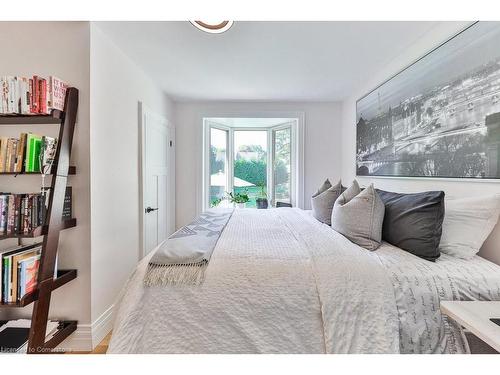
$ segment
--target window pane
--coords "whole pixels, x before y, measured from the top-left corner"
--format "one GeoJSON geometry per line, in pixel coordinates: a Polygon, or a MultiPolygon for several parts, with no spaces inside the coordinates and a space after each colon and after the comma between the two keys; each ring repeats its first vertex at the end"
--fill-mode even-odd
{"type": "Polygon", "coordinates": [[[225,193],[228,189],[227,182],[227,151],[228,135],[226,131],[215,128],[210,128],[210,152],[209,169],[210,176],[209,199],[210,208],[220,205],[220,200],[224,197],[225,193]]]}
{"type": "Polygon", "coordinates": [[[247,193],[250,199],[246,206],[249,207],[256,207],[256,198],[262,195],[262,190],[265,194],[267,183],[267,131],[242,130],[234,131],[234,180],[233,184],[235,193],[247,193]]]}
{"type": "Polygon", "coordinates": [[[274,202],[282,202],[291,203],[291,190],[290,192],[291,183],[291,128],[284,128],[286,129],[275,130],[273,134],[274,144],[274,163],[273,167],[274,197],[274,202]]]}

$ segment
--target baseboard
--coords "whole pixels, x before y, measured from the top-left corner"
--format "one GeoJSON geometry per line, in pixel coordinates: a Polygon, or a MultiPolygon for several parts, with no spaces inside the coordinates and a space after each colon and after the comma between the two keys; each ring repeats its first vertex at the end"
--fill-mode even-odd
{"type": "Polygon", "coordinates": [[[112,329],[113,323],[113,313],[114,305],[112,305],[91,324],[79,324],[75,332],[69,336],[66,340],[59,345],[58,349],[66,351],[92,351],[105,337],[112,329]]]}
{"type": "Polygon", "coordinates": [[[81,352],[92,351],[92,330],[90,324],[79,324],[75,332],[74,332],[65,340],[57,347],[57,349],[66,352],[74,351],[75,352],[81,352]]]}
{"type": "Polygon", "coordinates": [[[106,336],[112,330],[113,326],[113,317],[114,305],[111,305],[97,320],[92,323],[92,348],[95,348],[106,336]]]}

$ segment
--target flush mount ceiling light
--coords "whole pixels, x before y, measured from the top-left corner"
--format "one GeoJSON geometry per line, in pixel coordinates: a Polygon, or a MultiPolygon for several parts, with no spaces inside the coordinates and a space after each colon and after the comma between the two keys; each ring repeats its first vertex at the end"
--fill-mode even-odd
{"type": "Polygon", "coordinates": [[[210,33],[222,33],[228,30],[233,25],[233,21],[220,21],[212,22],[194,21],[190,21],[191,25],[192,24],[199,29],[205,32],[210,33]]]}

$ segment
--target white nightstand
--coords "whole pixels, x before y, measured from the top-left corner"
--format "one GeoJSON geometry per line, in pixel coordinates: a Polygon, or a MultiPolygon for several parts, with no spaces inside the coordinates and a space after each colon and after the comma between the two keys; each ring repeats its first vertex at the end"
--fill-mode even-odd
{"type": "Polygon", "coordinates": [[[440,308],[442,313],[448,316],[477,337],[486,343],[498,352],[500,352],[500,326],[490,321],[490,318],[500,318],[500,301],[441,301],[440,308]]]}

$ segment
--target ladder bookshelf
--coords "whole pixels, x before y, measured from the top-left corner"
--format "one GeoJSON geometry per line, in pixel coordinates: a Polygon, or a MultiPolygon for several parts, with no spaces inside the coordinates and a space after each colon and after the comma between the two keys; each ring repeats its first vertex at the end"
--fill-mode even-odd
{"type": "MultiPolygon", "coordinates": [[[[0,235],[0,241],[9,238],[18,238],[20,242],[22,238],[44,236],[38,274],[38,281],[36,289],[22,297],[19,302],[4,304],[0,303],[0,310],[4,308],[18,308],[34,303],[29,333],[27,354],[45,353],[49,352],[76,330],[77,321],[60,321],[56,332],[49,341],[45,341],[46,337],[46,331],[52,291],[64,285],[77,277],[77,269],[58,270],[56,279],[54,274],[60,231],[67,228],[75,227],[77,223],[75,218],[67,220],[62,219],[64,201],[68,175],[76,173],[76,168],[69,165],[74,131],[78,107],[78,90],[72,87],[67,89],[64,107],[64,111],[54,110],[49,115],[0,115],[0,125],[59,124],[59,133],[55,159],[56,159],[51,171],[52,177],[47,210],[45,221],[45,225],[35,228],[30,234],[18,234],[0,235]]],[[[0,173],[13,175],[32,174],[34,173],[0,173]]],[[[1,326],[6,321],[0,321],[1,326]]]]}

